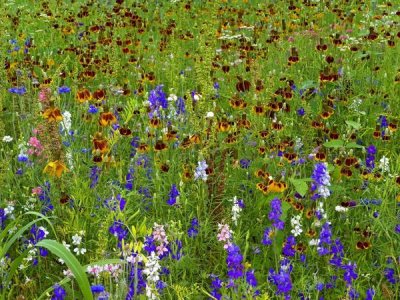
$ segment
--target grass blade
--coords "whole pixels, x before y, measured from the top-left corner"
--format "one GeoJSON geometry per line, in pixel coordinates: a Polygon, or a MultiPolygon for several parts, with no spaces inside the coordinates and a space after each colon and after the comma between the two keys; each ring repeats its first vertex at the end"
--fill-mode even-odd
{"type": "Polygon", "coordinates": [[[89,281],[86,275],[85,271],[83,267],[76,258],[65,246],[54,240],[45,239],[41,241],[36,244],[37,247],[43,247],[47,249],[60,258],[64,260],[64,261],[68,267],[72,272],[79,286],[83,296],[85,300],[93,300],[92,292],[91,291],[89,281]]]}

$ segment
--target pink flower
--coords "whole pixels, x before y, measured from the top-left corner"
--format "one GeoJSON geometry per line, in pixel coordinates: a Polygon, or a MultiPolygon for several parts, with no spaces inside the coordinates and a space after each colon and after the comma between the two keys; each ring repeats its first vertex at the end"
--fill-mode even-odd
{"type": "Polygon", "coordinates": [[[32,194],[35,195],[40,195],[42,193],[42,189],[39,185],[38,187],[32,188],[32,194]]]}
{"type": "Polygon", "coordinates": [[[44,103],[49,101],[50,100],[50,96],[51,92],[50,88],[43,88],[39,93],[39,101],[44,103]]]}

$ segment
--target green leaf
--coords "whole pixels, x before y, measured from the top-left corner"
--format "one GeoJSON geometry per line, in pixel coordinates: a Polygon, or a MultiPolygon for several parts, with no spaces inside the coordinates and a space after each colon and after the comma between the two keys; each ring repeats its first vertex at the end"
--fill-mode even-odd
{"type": "Polygon", "coordinates": [[[294,186],[297,193],[304,197],[308,190],[308,186],[306,180],[309,181],[308,177],[305,181],[305,179],[297,179],[291,178],[290,181],[294,186]]]}
{"type": "Polygon", "coordinates": [[[324,147],[329,148],[339,148],[344,146],[344,141],[342,140],[330,140],[332,141],[325,142],[323,145],[324,147]]]}
{"type": "Polygon", "coordinates": [[[350,126],[357,130],[359,130],[361,128],[361,124],[357,122],[348,120],[346,120],[345,123],[350,126]]]}
{"type": "Polygon", "coordinates": [[[86,275],[85,270],[73,254],[62,244],[54,240],[45,239],[41,241],[36,244],[37,247],[42,247],[47,249],[60,258],[64,260],[64,261],[68,267],[72,272],[79,286],[83,296],[85,300],[93,300],[93,296],[91,290],[89,281],[86,275]]]}
{"type": "Polygon", "coordinates": [[[364,149],[364,146],[358,144],[354,142],[351,142],[345,145],[347,146],[344,147],[349,148],[355,148],[364,149]]]}

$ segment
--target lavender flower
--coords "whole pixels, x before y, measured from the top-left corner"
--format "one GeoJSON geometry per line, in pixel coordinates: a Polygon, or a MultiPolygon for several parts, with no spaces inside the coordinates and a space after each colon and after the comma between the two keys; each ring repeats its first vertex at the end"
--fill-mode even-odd
{"type": "Polygon", "coordinates": [[[206,172],[206,170],[208,167],[208,166],[205,160],[203,160],[198,162],[198,167],[196,168],[194,176],[196,181],[197,180],[200,179],[204,181],[207,181],[208,176],[206,172]]]}

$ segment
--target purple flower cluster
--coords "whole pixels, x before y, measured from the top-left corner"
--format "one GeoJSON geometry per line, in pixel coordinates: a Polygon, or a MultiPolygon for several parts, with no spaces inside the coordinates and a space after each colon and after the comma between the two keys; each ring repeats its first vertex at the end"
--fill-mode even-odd
{"type": "Polygon", "coordinates": [[[150,109],[149,118],[153,118],[155,116],[159,116],[159,110],[161,109],[165,109],[168,107],[168,103],[166,95],[163,90],[163,85],[158,85],[155,89],[151,90],[150,93],[148,100],[150,105],[150,109]]]}
{"type": "Polygon", "coordinates": [[[169,193],[169,199],[167,200],[167,204],[171,206],[176,204],[176,201],[178,197],[180,194],[175,184],[173,184],[169,193]]]}

